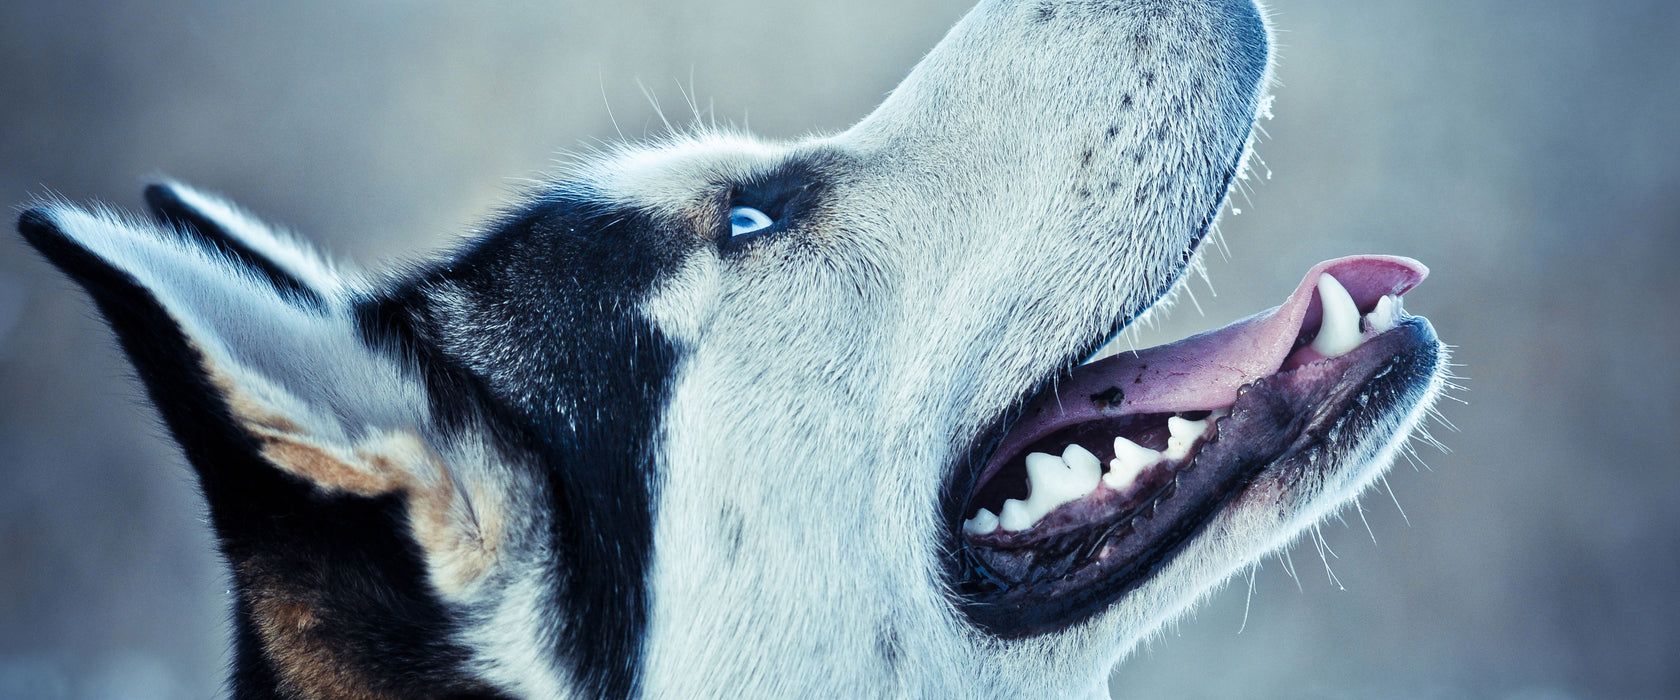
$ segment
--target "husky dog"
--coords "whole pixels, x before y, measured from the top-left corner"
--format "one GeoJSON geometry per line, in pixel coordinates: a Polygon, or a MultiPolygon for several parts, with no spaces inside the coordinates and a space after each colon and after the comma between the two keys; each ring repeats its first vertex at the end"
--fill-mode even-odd
{"type": "Polygon", "coordinates": [[[377,277],[347,271],[221,199],[173,182],[150,186],[145,199],[157,223],[47,200],[21,214],[21,234],[93,297],[195,470],[234,586],[233,695],[243,698],[1105,698],[1108,671],[1137,642],[1231,575],[1361,492],[1382,470],[1441,388],[1445,355],[1430,325],[1397,302],[1426,272],[1407,258],[1360,256],[1321,263],[1280,307],[1183,342],[1080,364],[1175,288],[1206,238],[1245,159],[1270,72],[1269,28],[1253,0],[984,1],[955,27],[875,112],[846,132],[782,144],[711,132],[591,157],[495,218],[472,240],[417,267],[377,277]]]}

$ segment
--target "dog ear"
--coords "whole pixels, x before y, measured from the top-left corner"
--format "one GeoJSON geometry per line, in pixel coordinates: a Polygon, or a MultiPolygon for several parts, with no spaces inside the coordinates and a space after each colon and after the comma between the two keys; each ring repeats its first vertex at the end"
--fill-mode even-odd
{"type": "Polygon", "coordinates": [[[223,545],[246,543],[260,549],[277,536],[263,518],[318,511],[322,504],[342,496],[393,500],[431,566],[433,582],[446,591],[466,585],[489,564],[485,557],[464,556],[494,541],[468,501],[485,489],[465,488],[425,438],[430,424],[425,386],[398,357],[367,342],[355,319],[361,282],[338,273],[314,253],[223,202],[177,185],[160,185],[147,190],[148,203],[169,228],[129,219],[110,211],[51,203],[24,211],[18,224],[23,237],[88,292],[116,334],[170,430],[196,469],[223,545]]]}
{"type": "Polygon", "coordinates": [[[18,222],[24,238],[89,293],[115,333],[169,429],[195,469],[236,587],[237,650],[232,679],[239,697],[270,687],[301,697],[414,697],[479,691],[459,662],[467,653],[455,643],[446,602],[476,600],[506,538],[504,494],[478,457],[464,457],[433,424],[427,386],[405,351],[385,347],[362,328],[358,308],[377,292],[303,246],[230,205],[175,183],[149,187],[145,198],[162,225],[51,201],[25,211],[18,222]]]}
{"type": "MultiPolygon", "coordinates": [[[[501,496],[479,467],[445,462],[451,449],[432,427],[425,385],[406,365],[406,356],[367,341],[356,320],[356,300],[373,293],[296,243],[224,203],[175,184],[149,188],[146,198],[165,226],[51,201],[23,212],[18,224],[24,238],[91,295],[195,470],[235,583],[239,646],[234,684],[246,688],[278,683],[306,696],[351,696],[383,677],[418,679],[410,663],[393,676],[385,654],[403,659],[453,658],[439,595],[461,601],[486,580],[503,537],[501,496]]],[[[428,691],[418,686],[391,695],[416,696],[428,691]]]]}
{"type": "MultiPolygon", "coordinates": [[[[345,282],[309,250],[291,242],[230,207],[175,185],[149,188],[148,199],[170,229],[130,220],[109,211],[86,211],[60,204],[24,211],[18,226],[25,239],[89,292],[118,337],[167,423],[190,455],[242,437],[271,465],[324,491],[374,496],[394,490],[404,478],[391,470],[419,458],[414,432],[421,427],[424,398],[418,383],[364,343],[354,323],[345,282]]],[[[216,460],[193,459],[208,487],[223,475],[216,460]]]]}

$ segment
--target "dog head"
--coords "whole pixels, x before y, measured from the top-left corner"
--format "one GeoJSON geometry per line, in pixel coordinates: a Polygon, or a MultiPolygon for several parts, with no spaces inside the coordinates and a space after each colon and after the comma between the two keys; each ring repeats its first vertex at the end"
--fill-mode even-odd
{"type": "Polygon", "coordinates": [[[1054,696],[1099,691],[1112,664],[1140,638],[1243,565],[1279,545],[1370,481],[1437,390],[1442,357],[1426,321],[1398,313],[1393,301],[1424,274],[1410,260],[1366,257],[1326,263],[1283,306],[1227,329],[1171,346],[1076,366],[1178,284],[1243,164],[1270,67],[1267,27],[1251,0],[1220,2],[985,2],[955,27],[876,111],[847,132],[785,144],[710,132],[590,157],[495,220],[460,249],[389,277],[347,272],[225,202],[172,182],[147,190],[157,225],[51,202],[23,214],[21,232],[95,298],[197,473],[236,586],[236,689],[295,697],[1054,696]]]}

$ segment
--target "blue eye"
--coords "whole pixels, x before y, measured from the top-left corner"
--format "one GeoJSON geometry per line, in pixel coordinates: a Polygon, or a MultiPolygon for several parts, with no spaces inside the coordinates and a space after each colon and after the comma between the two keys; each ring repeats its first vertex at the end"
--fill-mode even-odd
{"type": "Polygon", "coordinates": [[[739,236],[758,232],[768,228],[773,225],[774,221],[761,211],[755,208],[743,206],[738,206],[730,208],[730,221],[732,229],[732,236],[739,236]]]}

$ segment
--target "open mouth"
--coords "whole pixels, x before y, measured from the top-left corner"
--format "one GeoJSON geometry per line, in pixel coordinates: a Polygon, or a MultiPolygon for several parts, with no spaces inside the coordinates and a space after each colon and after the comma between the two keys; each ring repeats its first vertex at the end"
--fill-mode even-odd
{"type": "Polygon", "coordinates": [[[1435,374],[1440,346],[1428,321],[1405,313],[1399,297],[1424,279],[1428,270],[1412,259],[1386,256],[1353,256],[1316,264],[1284,304],[1219,329],[1166,345],[1121,354],[1076,368],[1053,389],[1031,399],[977,475],[959,510],[956,586],[966,612],[981,627],[1006,638],[1058,630],[1099,610],[1158,570],[1259,474],[1280,469],[1334,469],[1333,454],[1372,436],[1387,416],[1408,406],[1435,374]]]}

